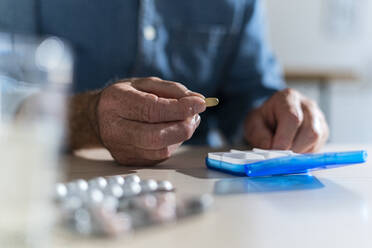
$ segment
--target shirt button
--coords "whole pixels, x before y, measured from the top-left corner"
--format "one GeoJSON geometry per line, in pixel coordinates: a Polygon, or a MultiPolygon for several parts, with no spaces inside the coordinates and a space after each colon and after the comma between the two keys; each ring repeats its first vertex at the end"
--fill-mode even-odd
{"type": "Polygon", "coordinates": [[[155,39],[156,37],[156,31],[154,27],[152,26],[146,26],[143,31],[144,38],[149,41],[151,41],[155,39]]]}

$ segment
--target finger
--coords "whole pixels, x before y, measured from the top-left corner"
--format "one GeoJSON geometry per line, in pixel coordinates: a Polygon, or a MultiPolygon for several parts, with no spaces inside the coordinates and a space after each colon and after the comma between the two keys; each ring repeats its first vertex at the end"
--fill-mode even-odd
{"type": "Polygon", "coordinates": [[[302,153],[307,151],[311,152],[312,150],[320,140],[322,131],[320,121],[315,112],[311,111],[305,104],[303,107],[304,119],[302,124],[294,140],[292,148],[294,152],[302,153]]]}
{"type": "Polygon", "coordinates": [[[329,129],[327,124],[325,120],[326,119],[322,119],[324,120],[322,127],[323,133],[321,138],[319,142],[312,147],[306,151],[304,152],[307,153],[311,153],[318,152],[326,142],[328,140],[329,134],[329,129]]]}
{"type": "Polygon", "coordinates": [[[303,118],[303,112],[302,112],[300,99],[297,95],[293,95],[286,99],[284,104],[279,104],[274,108],[275,114],[275,118],[277,122],[277,126],[275,132],[272,149],[286,150],[291,148],[293,141],[299,128],[302,124],[303,118]]]}
{"type": "Polygon", "coordinates": [[[253,114],[247,121],[245,127],[245,137],[248,143],[253,147],[255,147],[265,149],[270,149],[272,144],[272,139],[273,135],[272,131],[268,128],[265,122],[263,117],[259,114],[257,113],[258,114],[253,114]]]}
{"type": "Polygon", "coordinates": [[[319,152],[319,151],[325,143],[326,139],[324,140],[323,138],[322,141],[319,142],[312,147],[306,151],[304,152],[307,153],[312,153],[319,152]]]}
{"type": "Polygon", "coordinates": [[[174,144],[169,146],[168,148],[171,154],[171,155],[175,152],[176,152],[177,149],[181,146],[183,142],[179,142],[181,143],[174,144]]]}
{"type": "Polygon", "coordinates": [[[148,93],[152,93],[160,97],[177,99],[188,96],[196,96],[204,99],[205,97],[199,93],[193,92],[189,90],[183,85],[181,83],[163,80],[159,78],[155,77],[151,77],[147,78],[141,78],[134,80],[132,85],[138,90],[143,91],[148,93]]]}
{"type": "Polygon", "coordinates": [[[311,101],[306,100],[302,103],[302,107],[304,115],[304,120],[302,125],[294,140],[293,149],[296,152],[312,152],[317,151],[326,140],[328,136],[328,128],[323,115],[316,105],[316,104],[311,101]]]}
{"type": "Polygon", "coordinates": [[[113,125],[113,131],[110,136],[106,136],[106,140],[110,139],[112,143],[123,144],[129,144],[139,148],[151,150],[157,150],[176,144],[183,142],[191,138],[195,130],[200,125],[200,116],[196,114],[195,116],[186,120],[182,121],[162,123],[152,124],[144,123],[123,119],[113,125]]]}
{"type": "Polygon", "coordinates": [[[304,153],[313,153],[317,151],[318,150],[318,146],[316,145],[314,145],[308,148],[308,149],[303,152],[304,153]]]}
{"type": "Polygon", "coordinates": [[[143,92],[136,89],[127,84],[115,84],[116,89],[111,91],[110,101],[115,101],[106,109],[115,109],[119,116],[126,119],[150,123],[159,123],[164,122],[184,120],[189,117],[193,116],[204,111],[206,107],[205,102],[202,98],[195,96],[188,96],[177,99],[174,99],[159,97],[151,93],[143,92]]]}
{"type": "Polygon", "coordinates": [[[305,151],[302,153],[314,153],[319,151],[323,144],[322,142],[319,142],[310,147],[305,151]]]}

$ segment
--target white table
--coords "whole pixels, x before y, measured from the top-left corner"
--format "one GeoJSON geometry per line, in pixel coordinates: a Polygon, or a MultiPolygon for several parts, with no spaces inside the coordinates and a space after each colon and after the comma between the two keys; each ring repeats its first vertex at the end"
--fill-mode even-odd
{"type": "MultiPolygon", "coordinates": [[[[206,193],[215,194],[215,206],[207,213],[178,223],[139,232],[134,235],[111,240],[99,238],[91,239],[83,238],[64,233],[56,234],[55,247],[93,248],[98,247],[165,247],[187,248],[196,247],[252,247],[256,248],[293,247],[335,247],[340,248],[347,247],[372,248],[372,162],[361,165],[340,168],[324,171],[314,172],[312,177],[304,175],[287,178],[259,180],[235,177],[205,169],[204,159],[209,149],[203,148],[185,148],[173,158],[154,168],[143,169],[119,167],[110,160],[104,152],[84,152],[84,156],[94,156],[101,161],[86,160],[74,157],[67,157],[67,165],[69,166],[68,179],[81,177],[88,178],[100,175],[125,174],[134,172],[145,178],[167,179],[174,183],[177,190],[177,196],[206,193]]],[[[372,154],[372,146],[344,146],[328,145],[324,150],[332,151],[366,149],[372,154]]]]}

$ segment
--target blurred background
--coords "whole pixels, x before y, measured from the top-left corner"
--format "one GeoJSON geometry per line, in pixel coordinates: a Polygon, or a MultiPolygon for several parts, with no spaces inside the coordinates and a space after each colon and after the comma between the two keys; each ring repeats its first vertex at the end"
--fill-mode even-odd
{"type": "Polygon", "coordinates": [[[266,0],[269,23],[269,35],[273,49],[284,69],[289,86],[294,88],[315,99],[326,114],[331,128],[330,142],[345,143],[370,143],[372,139],[372,45],[372,1],[364,0],[313,0],[309,1],[287,0],[266,0]]]}

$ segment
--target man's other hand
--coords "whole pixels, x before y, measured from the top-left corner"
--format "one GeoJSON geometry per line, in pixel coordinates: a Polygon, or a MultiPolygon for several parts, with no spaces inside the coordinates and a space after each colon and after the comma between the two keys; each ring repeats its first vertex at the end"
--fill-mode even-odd
{"type": "Polygon", "coordinates": [[[266,149],[270,149],[285,150],[289,149],[299,153],[308,153],[317,151],[327,141],[329,134],[329,129],[323,114],[315,102],[309,99],[292,89],[286,89],[276,93],[270,98],[260,107],[250,112],[245,121],[245,138],[251,146],[266,149]]]}
{"type": "Polygon", "coordinates": [[[172,82],[153,77],[147,78],[137,78],[120,81],[104,89],[98,96],[96,107],[96,132],[104,146],[110,151],[115,160],[121,164],[128,165],[152,165],[169,158],[174,151],[185,141],[190,139],[200,122],[200,118],[199,114],[205,110],[205,104],[204,97],[197,93],[189,91],[186,87],[179,83],[172,82]]]}

